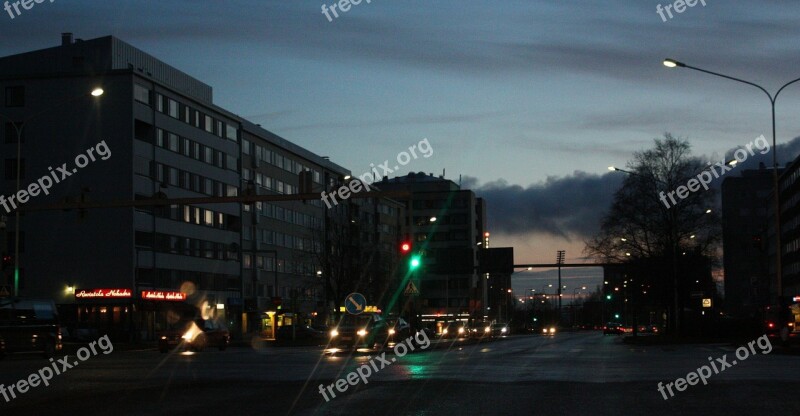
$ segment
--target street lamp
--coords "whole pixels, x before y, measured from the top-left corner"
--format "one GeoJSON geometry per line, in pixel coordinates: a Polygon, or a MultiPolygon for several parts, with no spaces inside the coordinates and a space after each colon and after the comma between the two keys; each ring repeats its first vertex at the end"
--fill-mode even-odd
{"type": "Polygon", "coordinates": [[[782,274],[781,243],[780,210],[777,154],[776,139],[776,124],[775,109],[776,101],[779,95],[784,89],[790,85],[800,81],[800,78],[790,81],[780,87],[774,95],[770,94],[766,89],[759,85],[751,82],[730,76],[696,67],[668,58],[663,61],[664,66],[671,68],[677,67],[690,69],[752,86],[757,88],[766,94],[770,101],[771,106],[772,126],[773,177],[773,192],[774,196],[773,200],[775,215],[775,237],[776,259],[775,268],[776,284],[775,286],[779,304],[782,294],[782,274]]]}
{"type": "MultiPolygon", "coordinates": [[[[9,121],[11,125],[15,130],[17,138],[16,161],[16,175],[15,194],[20,192],[21,186],[21,144],[24,127],[33,119],[56,108],[60,108],[65,104],[88,96],[99,97],[104,94],[104,89],[97,87],[90,92],[53,104],[25,119],[20,123],[15,122],[12,118],[6,115],[0,114],[0,116],[9,121]]],[[[20,209],[18,208],[15,213],[14,262],[14,288],[13,292],[14,296],[19,296],[19,256],[20,224],[20,209]]]]}

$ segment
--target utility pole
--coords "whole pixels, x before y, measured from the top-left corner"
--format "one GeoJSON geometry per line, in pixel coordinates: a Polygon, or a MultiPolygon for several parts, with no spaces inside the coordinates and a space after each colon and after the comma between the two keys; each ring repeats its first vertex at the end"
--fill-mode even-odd
{"type": "Polygon", "coordinates": [[[562,293],[561,270],[561,266],[564,262],[565,258],[565,250],[558,250],[557,254],[558,274],[558,292],[557,290],[558,302],[557,323],[560,323],[561,316],[562,298],[562,293]]]}

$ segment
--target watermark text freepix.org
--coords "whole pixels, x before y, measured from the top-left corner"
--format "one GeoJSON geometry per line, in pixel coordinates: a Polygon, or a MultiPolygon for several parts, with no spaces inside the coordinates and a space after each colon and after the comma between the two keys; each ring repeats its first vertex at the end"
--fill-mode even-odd
{"type": "Polygon", "coordinates": [[[28,377],[8,386],[0,383],[0,396],[4,397],[6,404],[14,399],[19,395],[27,393],[30,388],[35,388],[42,384],[49,387],[50,381],[56,375],[60,375],[64,373],[68,370],[78,366],[80,362],[86,361],[93,356],[98,355],[97,346],[104,355],[110,354],[114,348],[107,334],[106,335],[97,340],[90,342],[87,347],[82,347],[76,352],[77,360],[70,362],[69,355],[57,360],[50,358],[50,365],[43,367],[36,372],[29,375],[28,377]]]}
{"type": "Polygon", "coordinates": [[[327,402],[336,397],[333,387],[341,393],[345,393],[350,386],[356,386],[360,381],[365,385],[369,383],[369,377],[390,365],[396,361],[398,357],[402,358],[410,351],[416,350],[414,340],[421,350],[427,349],[431,343],[430,339],[425,331],[419,331],[414,335],[409,337],[405,340],[396,344],[393,351],[396,357],[386,358],[386,353],[384,352],[374,358],[370,358],[368,362],[362,365],[355,370],[351,372],[346,376],[327,386],[319,384],[319,392],[327,402]],[[329,398],[327,393],[331,394],[329,398]]]}
{"type": "MultiPolygon", "coordinates": [[[[710,170],[705,170],[699,173],[696,178],[689,179],[686,185],[678,186],[676,189],[665,194],[664,191],[660,191],[659,198],[668,209],[677,204],[674,194],[682,200],[688,197],[690,192],[695,192],[699,190],[701,186],[706,190],[709,190],[709,185],[714,179],[724,175],[734,168],[723,162],[718,162],[710,167],[710,170]],[[719,173],[716,171],[719,166],[719,173]],[[669,196],[669,201],[666,200],[669,196]]],[[[746,144],[744,148],[737,149],[734,153],[735,161],[739,164],[745,161],[749,156],[753,156],[755,153],[753,149],[754,147],[760,151],[759,153],[763,155],[770,151],[770,145],[765,137],[761,135],[752,142],[746,144]]]]}
{"type": "MultiPolygon", "coordinates": [[[[24,10],[30,10],[34,5],[34,3],[37,4],[43,3],[46,0],[17,0],[12,2],[6,1],[4,3],[4,8],[8,13],[11,19],[13,19],[17,16],[21,15],[22,12],[19,7],[21,6],[24,10]],[[15,13],[12,13],[12,6],[13,9],[15,13]]],[[[49,0],[50,3],[52,3],[56,0],[49,0]]]]}
{"type": "Polygon", "coordinates": [[[75,168],[69,169],[68,163],[64,163],[54,170],[52,166],[48,167],[49,171],[47,175],[41,177],[35,182],[30,183],[28,187],[20,189],[15,193],[7,197],[0,194],[0,205],[8,213],[18,208],[18,206],[27,203],[30,197],[34,197],[42,193],[49,196],[49,191],[51,187],[72,175],[92,162],[96,161],[95,152],[101,160],[108,160],[111,156],[111,151],[104,140],[87,149],[85,154],[80,154],[76,156],[74,160],[75,168]]]}
{"type": "MultiPolygon", "coordinates": [[[[328,20],[328,21],[333,23],[333,18],[339,18],[336,8],[337,10],[337,6],[341,12],[344,13],[348,12],[352,6],[356,6],[360,4],[363,0],[339,0],[338,2],[334,2],[330,7],[330,8],[325,4],[322,5],[322,12],[328,20]],[[330,13],[333,13],[333,17],[331,17],[330,13]]],[[[364,0],[367,4],[371,3],[371,0],[364,0]]]]}
{"type": "Polygon", "coordinates": [[[326,205],[329,208],[338,204],[337,197],[341,201],[348,199],[354,193],[361,192],[363,188],[368,192],[371,190],[369,185],[398,170],[403,166],[407,165],[411,160],[418,158],[417,149],[425,159],[433,155],[433,149],[427,138],[419,142],[409,147],[408,152],[404,151],[400,152],[396,158],[397,165],[391,168],[389,160],[386,160],[377,166],[371,163],[370,166],[372,170],[361,175],[351,180],[348,185],[343,185],[329,194],[323,191],[321,194],[321,199],[326,205]],[[378,173],[378,167],[382,169],[382,173],[378,173]]]}
{"type": "Polygon", "coordinates": [[[663,22],[667,22],[667,18],[664,14],[665,10],[670,19],[674,18],[671,9],[673,9],[676,13],[680,14],[686,11],[686,7],[695,7],[699,1],[705,8],[707,2],[704,0],[676,0],[672,3],[668,4],[665,7],[658,3],[656,10],[662,19],[663,22]]]}
{"type": "Polygon", "coordinates": [[[708,384],[708,378],[725,370],[732,367],[740,362],[745,360],[752,355],[756,355],[759,351],[756,351],[755,346],[758,346],[762,354],[769,354],[773,348],[771,343],[767,335],[763,335],[756,340],[748,342],[746,346],[741,346],[735,351],[735,355],[738,360],[732,360],[729,364],[727,354],[715,359],[708,357],[709,365],[704,365],[700,367],[695,371],[689,372],[685,378],[679,378],[672,382],[667,383],[659,382],[657,389],[662,395],[665,400],[676,395],[671,388],[674,386],[677,391],[685,391],[688,385],[695,386],[700,380],[704,385],[708,384]],[[667,390],[670,394],[667,398],[667,390]]]}

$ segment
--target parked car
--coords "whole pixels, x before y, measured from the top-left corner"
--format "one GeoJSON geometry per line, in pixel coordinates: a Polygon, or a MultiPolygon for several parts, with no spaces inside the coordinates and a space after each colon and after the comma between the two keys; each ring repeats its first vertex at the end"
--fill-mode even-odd
{"type": "Polygon", "coordinates": [[[0,337],[3,341],[3,347],[4,353],[34,352],[42,352],[46,358],[53,357],[57,351],[62,350],[62,338],[58,313],[53,301],[48,299],[2,298],[0,302],[0,337]]]}
{"type": "Polygon", "coordinates": [[[388,324],[379,314],[373,313],[365,313],[358,315],[345,314],[341,316],[336,326],[330,330],[329,335],[330,339],[329,346],[332,348],[373,348],[385,344],[388,331],[388,324]]]}
{"type": "Polygon", "coordinates": [[[603,330],[603,334],[606,335],[618,335],[624,333],[623,328],[621,324],[619,323],[613,322],[609,322],[604,326],[603,330]]]}
{"type": "Polygon", "coordinates": [[[230,333],[226,326],[220,321],[213,319],[196,319],[192,321],[180,321],[169,329],[160,333],[159,340],[159,351],[166,354],[170,349],[178,347],[189,350],[200,351],[208,347],[215,347],[222,351],[224,351],[230,343],[230,333]]]}

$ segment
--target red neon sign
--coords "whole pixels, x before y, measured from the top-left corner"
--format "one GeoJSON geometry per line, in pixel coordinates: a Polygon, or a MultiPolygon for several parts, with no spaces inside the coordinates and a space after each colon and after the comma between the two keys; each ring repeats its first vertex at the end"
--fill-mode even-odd
{"type": "Polygon", "coordinates": [[[182,301],[186,300],[187,296],[185,293],[180,292],[158,291],[142,291],[142,299],[145,300],[170,301],[182,301]]]}
{"type": "Polygon", "coordinates": [[[132,293],[130,289],[82,289],[80,290],[76,290],[75,297],[79,299],[107,298],[132,298],[132,293]]]}

